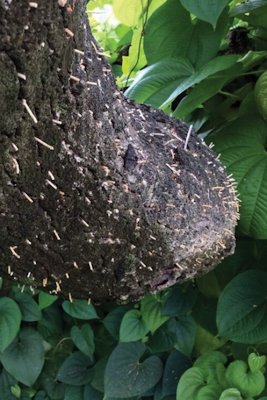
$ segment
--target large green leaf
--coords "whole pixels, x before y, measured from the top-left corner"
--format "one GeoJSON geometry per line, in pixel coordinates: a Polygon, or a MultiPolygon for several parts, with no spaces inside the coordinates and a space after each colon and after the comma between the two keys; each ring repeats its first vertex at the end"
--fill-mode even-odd
{"type": "Polygon", "coordinates": [[[123,343],[118,345],[111,354],[106,367],[104,380],[105,390],[105,395],[109,397],[126,398],[143,394],[155,385],[159,380],[162,374],[162,364],[160,359],[156,356],[151,356],[142,361],[140,361],[146,350],[146,346],[144,344],[137,342],[131,343],[123,343]]]}
{"type": "Polygon", "coordinates": [[[67,357],[60,368],[58,372],[57,379],[61,382],[72,385],[76,386],[80,386],[90,382],[93,376],[93,371],[91,367],[92,363],[91,359],[78,351],[73,353],[67,357]]]}
{"type": "Polygon", "coordinates": [[[181,5],[179,1],[175,0],[169,0],[155,11],[149,19],[145,29],[144,44],[145,53],[149,65],[167,58],[185,56],[188,46],[188,39],[192,33],[193,27],[191,23],[190,15],[181,5]]]}
{"type": "Polygon", "coordinates": [[[124,316],[121,322],[120,329],[120,341],[123,342],[131,342],[136,341],[143,338],[148,333],[149,329],[142,318],[142,315],[139,310],[129,310],[124,316]]]}
{"type": "Polygon", "coordinates": [[[125,93],[128,97],[140,103],[146,103],[158,108],[173,92],[178,87],[194,73],[194,69],[188,59],[181,58],[173,59],[168,58],[160,61],[146,68],[139,73],[132,84],[125,93]]]}
{"type": "Polygon", "coordinates": [[[191,13],[201,20],[205,21],[211,24],[215,29],[217,21],[225,6],[228,4],[229,0],[207,0],[203,1],[189,0],[180,0],[182,5],[191,13]]]}
{"type": "Polygon", "coordinates": [[[216,151],[221,154],[221,160],[226,165],[228,173],[232,174],[237,183],[237,188],[240,195],[240,221],[239,226],[242,232],[257,239],[267,239],[267,154],[266,150],[267,136],[267,123],[256,112],[242,116],[233,122],[220,129],[211,139],[216,147],[216,151]]]}
{"type": "Polygon", "coordinates": [[[71,337],[73,341],[76,346],[80,351],[91,359],[93,358],[94,349],[95,349],[94,337],[94,333],[90,325],[89,324],[85,324],[80,327],[74,325],[71,329],[71,337]]]}
{"type": "Polygon", "coordinates": [[[0,350],[2,353],[13,340],[17,334],[19,330],[21,319],[21,313],[19,308],[15,301],[11,299],[3,296],[0,300],[0,339],[1,337],[0,344],[0,350]]]}
{"type": "Polygon", "coordinates": [[[217,313],[217,324],[220,335],[237,342],[242,343],[254,343],[265,342],[267,339],[267,303],[266,299],[267,285],[267,273],[259,270],[249,270],[236,276],[224,289],[219,298],[217,313]]]}
{"type": "Polygon", "coordinates": [[[88,303],[86,300],[75,300],[72,302],[68,301],[64,301],[62,305],[63,308],[66,313],[75,318],[88,320],[92,319],[96,319],[99,318],[96,313],[95,309],[93,305],[88,303]]]}
{"type": "Polygon", "coordinates": [[[0,360],[6,370],[20,382],[28,386],[30,386],[34,384],[40,373],[44,364],[44,349],[41,336],[33,328],[22,328],[20,331],[19,336],[4,352],[0,354],[0,360]]]}

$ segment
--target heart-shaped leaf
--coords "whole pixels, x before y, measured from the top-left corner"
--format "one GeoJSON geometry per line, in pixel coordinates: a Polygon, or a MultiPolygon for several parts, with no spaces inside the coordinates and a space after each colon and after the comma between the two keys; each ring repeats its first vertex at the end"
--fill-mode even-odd
{"type": "Polygon", "coordinates": [[[90,325],[89,324],[85,324],[80,327],[74,325],[71,329],[71,337],[73,341],[76,346],[80,351],[91,359],[93,358],[94,349],[95,349],[94,337],[94,333],[90,325]]]}
{"type": "Polygon", "coordinates": [[[260,356],[253,352],[254,353],[250,353],[248,359],[248,364],[251,371],[253,372],[262,370],[262,369],[266,363],[266,355],[260,356]]]}
{"type": "Polygon", "coordinates": [[[19,305],[22,315],[22,320],[24,321],[31,322],[38,321],[41,319],[42,315],[37,303],[35,301],[32,297],[31,295],[25,293],[17,292],[15,295],[15,299],[19,305]]]}
{"type": "Polygon", "coordinates": [[[72,385],[76,386],[80,386],[90,382],[93,376],[93,371],[91,367],[92,363],[89,357],[85,356],[85,355],[78,351],[73,353],[68,357],[64,361],[58,372],[57,379],[61,382],[72,385]]]}
{"type": "Polygon", "coordinates": [[[21,328],[18,338],[0,355],[0,360],[6,370],[20,382],[28,386],[33,385],[38,377],[44,365],[44,349],[42,339],[38,332],[31,328],[21,328]]]}
{"type": "Polygon", "coordinates": [[[162,364],[160,359],[156,356],[151,356],[142,361],[141,358],[144,354],[146,350],[146,346],[139,342],[134,342],[132,343],[121,343],[114,349],[107,363],[104,378],[105,396],[111,397],[126,398],[143,394],[156,385],[162,374],[162,364]]]}
{"type": "Polygon", "coordinates": [[[177,388],[176,398],[184,400],[200,399],[202,400],[206,399],[210,399],[214,400],[218,399],[220,395],[222,390],[219,385],[214,382],[207,383],[206,373],[200,368],[196,367],[192,367],[187,370],[182,376],[179,381],[177,388]]]}
{"type": "Polygon", "coordinates": [[[0,345],[0,350],[2,353],[13,340],[17,334],[19,330],[21,319],[21,313],[19,308],[15,301],[11,299],[3,296],[0,300],[0,338],[1,336],[0,345]]]}
{"type": "Polygon", "coordinates": [[[39,307],[40,310],[44,309],[48,307],[55,302],[58,298],[57,296],[51,295],[42,291],[40,291],[38,295],[38,299],[39,307]]]}
{"type": "Polygon", "coordinates": [[[141,339],[148,333],[149,329],[146,325],[139,310],[129,310],[124,316],[121,322],[120,329],[120,341],[123,342],[132,342],[141,339]]]}
{"type": "Polygon", "coordinates": [[[151,295],[146,295],[141,302],[141,311],[142,317],[146,325],[152,334],[163,324],[169,319],[169,317],[163,316],[162,313],[162,302],[159,296],[151,295]]]}
{"type": "Polygon", "coordinates": [[[75,318],[87,320],[94,319],[98,318],[94,306],[86,301],[87,300],[75,300],[71,302],[69,301],[64,301],[62,305],[63,308],[66,313],[75,318]]]}

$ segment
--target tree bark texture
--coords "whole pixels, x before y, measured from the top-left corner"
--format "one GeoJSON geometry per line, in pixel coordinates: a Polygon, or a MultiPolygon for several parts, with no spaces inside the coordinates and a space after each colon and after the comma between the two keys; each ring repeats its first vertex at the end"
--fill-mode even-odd
{"type": "Polygon", "coordinates": [[[41,0],[0,0],[0,161],[1,177],[0,200],[0,255],[1,275],[60,295],[66,298],[89,298],[98,302],[113,300],[119,302],[133,301],[148,292],[153,292],[211,270],[221,259],[233,251],[234,243],[233,233],[238,214],[233,184],[211,150],[193,132],[185,149],[188,126],[144,105],[137,105],[125,98],[115,85],[111,70],[95,43],[88,26],[85,0],[41,0]]]}

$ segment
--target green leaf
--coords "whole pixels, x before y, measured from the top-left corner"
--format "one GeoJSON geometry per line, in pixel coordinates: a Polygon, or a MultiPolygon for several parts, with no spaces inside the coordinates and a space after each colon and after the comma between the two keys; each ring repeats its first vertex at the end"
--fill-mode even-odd
{"type": "Polygon", "coordinates": [[[244,397],[252,397],[257,396],[261,394],[265,387],[265,377],[261,371],[254,371],[256,372],[247,371],[249,366],[243,361],[238,360],[231,362],[226,371],[226,375],[225,376],[229,386],[237,388],[244,397]]]}
{"type": "Polygon", "coordinates": [[[168,290],[167,297],[162,306],[162,314],[166,316],[174,317],[178,317],[190,313],[196,301],[198,292],[196,288],[191,285],[188,287],[184,287],[180,285],[176,285],[169,289],[168,290]]]}
{"type": "Polygon", "coordinates": [[[93,388],[99,392],[104,393],[104,375],[106,366],[108,359],[108,355],[105,356],[105,357],[98,360],[93,367],[94,376],[90,384],[93,388]]]}
{"type": "Polygon", "coordinates": [[[220,365],[225,366],[223,365],[227,363],[227,358],[222,352],[216,351],[210,351],[198,357],[194,364],[194,367],[196,367],[200,368],[203,372],[206,378],[210,377],[209,381],[213,381],[214,383],[218,383],[217,376],[217,369],[218,365],[220,365]]]}
{"type": "Polygon", "coordinates": [[[64,301],[62,305],[63,308],[66,313],[75,318],[87,320],[93,319],[97,319],[99,318],[96,313],[95,309],[93,305],[88,303],[86,300],[73,300],[73,302],[68,301],[64,301]]]}
{"type": "Polygon", "coordinates": [[[211,60],[206,64],[200,68],[188,78],[184,79],[177,87],[169,97],[165,101],[161,106],[163,108],[167,107],[175,98],[187,89],[209,77],[217,73],[228,69],[235,65],[239,57],[235,55],[225,55],[216,57],[211,60]]]}
{"type": "Polygon", "coordinates": [[[170,321],[172,328],[175,333],[176,337],[175,344],[175,348],[184,354],[189,357],[190,356],[194,346],[196,331],[196,325],[193,319],[190,315],[185,315],[170,321]]]}
{"type": "Polygon", "coordinates": [[[141,314],[146,326],[152,334],[163,324],[169,319],[169,317],[163,316],[161,311],[162,307],[162,301],[159,296],[153,295],[146,295],[141,301],[141,314]]]}
{"type": "Polygon", "coordinates": [[[44,349],[41,336],[33,328],[22,328],[17,339],[2,353],[0,355],[0,360],[6,370],[20,382],[28,386],[33,385],[38,377],[44,365],[44,349]]]}
{"type": "Polygon", "coordinates": [[[137,341],[145,337],[149,330],[145,323],[142,319],[142,316],[139,310],[129,310],[124,316],[121,322],[120,329],[120,341],[123,342],[130,342],[137,341]]]}
{"type": "Polygon", "coordinates": [[[92,367],[91,369],[92,362],[90,358],[79,352],[75,352],[68,356],[65,360],[61,366],[58,372],[57,379],[61,382],[72,385],[76,386],[80,386],[90,382],[92,380],[93,374],[92,367]]]}
{"type": "Polygon", "coordinates": [[[63,324],[62,317],[63,317],[62,308],[56,303],[49,307],[47,308],[42,311],[42,318],[38,323],[38,330],[41,334],[44,339],[49,341],[52,338],[58,337],[62,337],[63,328],[63,324]]]}
{"type": "Polygon", "coordinates": [[[201,20],[205,21],[209,23],[215,28],[219,17],[226,5],[228,4],[229,0],[207,0],[203,1],[187,0],[180,0],[184,8],[201,20]]]}
{"type": "Polygon", "coordinates": [[[25,293],[17,292],[15,295],[15,299],[16,301],[19,305],[21,312],[23,321],[31,322],[38,321],[41,319],[42,315],[40,309],[39,309],[37,304],[31,295],[25,293]]]}
{"type": "Polygon", "coordinates": [[[258,8],[260,8],[267,5],[267,1],[265,0],[247,0],[246,2],[236,5],[235,7],[230,10],[230,16],[236,16],[250,12],[258,8]]]}
{"type": "Polygon", "coordinates": [[[267,131],[267,125],[257,113],[254,109],[214,133],[210,138],[215,145],[216,151],[221,154],[221,161],[226,165],[228,173],[232,173],[237,185],[237,189],[240,195],[240,216],[239,229],[246,235],[251,236],[257,239],[267,239],[267,155],[266,151],[267,131]]]}
{"type": "Polygon", "coordinates": [[[119,340],[119,332],[122,319],[126,312],[129,311],[130,307],[126,305],[122,306],[117,307],[109,312],[109,313],[102,321],[103,324],[107,330],[113,337],[114,339],[119,340]]]}
{"type": "Polygon", "coordinates": [[[199,20],[195,21],[197,22],[193,24],[193,29],[190,36],[187,40],[188,47],[186,52],[186,56],[192,63],[197,70],[216,56],[219,50],[222,38],[224,37],[228,28],[228,16],[225,12],[221,17],[215,30],[208,24],[199,20]]]}
{"type": "Polygon", "coordinates": [[[191,23],[190,15],[181,5],[179,1],[175,0],[169,0],[156,10],[149,19],[145,28],[144,45],[145,53],[149,65],[150,65],[168,58],[182,57],[186,55],[188,44],[188,39],[192,33],[193,27],[191,23]]]}
{"type": "Polygon", "coordinates": [[[267,71],[262,74],[261,75],[258,79],[255,86],[255,99],[260,113],[265,120],[267,119],[267,103],[266,99],[267,91],[267,71]]]}
{"type": "Polygon", "coordinates": [[[219,298],[217,313],[217,324],[220,335],[237,342],[242,343],[257,343],[267,341],[267,303],[266,299],[267,283],[267,273],[259,270],[249,270],[236,276],[225,288],[219,298]]]}
{"type": "Polygon", "coordinates": [[[180,379],[178,383],[176,397],[177,400],[191,400],[195,399],[204,400],[217,400],[221,393],[222,389],[215,383],[207,384],[206,380],[206,376],[204,372],[200,368],[196,367],[192,367],[185,372],[180,379]],[[203,393],[203,389],[206,391],[203,393]],[[209,391],[209,393],[206,392],[209,391]]]}
{"type": "Polygon", "coordinates": [[[112,3],[114,13],[117,19],[127,26],[135,26],[138,21],[140,15],[141,15],[142,11],[144,11],[142,7],[142,0],[113,0],[113,5],[112,3]]]}
{"type": "Polygon", "coordinates": [[[219,399],[220,400],[243,400],[240,393],[238,389],[233,388],[229,388],[229,389],[224,390],[221,395],[219,399]]]}
{"type": "Polygon", "coordinates": [[[90,385],[89,384],[85,386],[84,391],[84,396],[83,400],[103,400],[103,393],[100,392],[96,390],[90,385]]]}
{"type": "Polygon", "coordinates": [[[140,24],[140,28],[134,29],[130,47],[127,56],[123,56],[122,69],[123,74],[128,78],[128,76],[130,77],[131,72],[135,73],[139,70],[143,68],[147,63],[144,51],[144,45],[143,28],[140,24]]]}
{"type": "Polygon", "coordinates": [[[151,356],[142,361],[141,358],[144,354],[146,350],[146,346],[144,344],[137,342],[132,343],[121,343],[114,349],[109,359],[106,367],[104,380],[105,390],[105,395],[109,397],[125,397],[138,396],[143,394],[156,385],[162,374],[162,364],[160,359],[156,356],[151,356]]]}
{"type": "Polygon", "coordinates": [[[166,362],[163,375],[162,384],[162,397],[164,398],[168,396],[174,395],[176,393],[177,383],[184,372],[191,366],[191,362],[188,358],[178,351],[174,351],[169,354],[166,362]]]}
{"type": "Polygon", "coordinates": [[[46,308],[53,304],[58,298],[57,296],[51,295],[42,291],[40,291],[38,295],[38,297],[39,309],[41,310],[46,308]]]}
{"type": "Polygon", "coordinates": [[[203,106],[203,103],[215,95],[222,89],[224,85],[238,75],[242,69],[241,64],[238,64],[221,73],[216,74],[202,81],[191,89],[187,96],[182,99],[175,111],[174,114],[177,118],[182,118],[186,117],[189,113],[193,112],[197,108],[203,106]]]}
{"type": "Polygon", "coordinates": [[[21,313],[19,308],[15,301],[11,299],[3,296],[0,300],[0,339],[1,337],[0,344],[0,352],[3,352],[15,338],[19,330],[21,319],[21,313]]]}
{"type": "Polygon", "coordinates": [[[169,352],[173,349],[176,342],[176,333],[174,328],[173,330],[173,323],[169,321],[168,321],[160,327],[154,334],[153,336],[148,339],[147,345],[151,351],[152,352],[156,353],[165,352],[169,352]]]}
{"type": "Polygon", "coordinates": [[[84,400],[84,388],[80,386],[74,386],[66,385],[64,397],[64,400],[84,400]]]}
{"type": "Polygon", "coordinates": [[[266,356],[260,356],[253,352],[254,353],[250,353],[248,359],[248,364],[251,371],[252,372],[258,371],[262,370],[262,369],[266,363],[266,356]]]}
{"type": "Polygon", "coordinates": [[[85,324],[80,327],[74,325],[71,329],[71,337],[73,341],[76,346],[80,351],[91,359],[93,358],[93,354],[95,349],[94,338],[94,333],[90,325],[89,324],[85,324]]]}
{"type": "Polygon", "coordinates": [[[158,108],[173,92],[173,91],[194,73],[194,70],[190,62],[186,58],[173,59],[167,58],[156,63],[146,68],[139,72],[132,85],[126,90],[125,95],[130,98],[140,103],[146,103],[158,108]]]}

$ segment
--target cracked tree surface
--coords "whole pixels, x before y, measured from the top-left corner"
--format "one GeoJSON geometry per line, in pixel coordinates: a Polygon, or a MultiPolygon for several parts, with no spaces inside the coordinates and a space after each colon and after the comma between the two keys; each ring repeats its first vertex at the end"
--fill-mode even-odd
{"type": "Polygon", "coordinates": [[[135,300],[150,292],[155,292],[210,270],[224,257],[232,253],[234,246],[234,229],[238,215],[238,207],[232,182],[212,151],[193,132],[186,147],[188,127],[157,110],[128,101],[115,86],[110,66],[106,63],[90,32],[85,11],[85,0],[71,1],[40,0],[36,2],[0,0],[0,160],[1,176],[0,199],[0,255],[1,275],[22,285],[27,284],[67,298],[88,298],[98,302],[112,301],[123,302],[135,300]]]}

